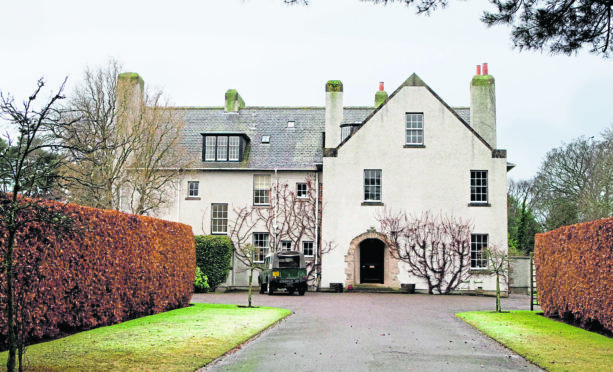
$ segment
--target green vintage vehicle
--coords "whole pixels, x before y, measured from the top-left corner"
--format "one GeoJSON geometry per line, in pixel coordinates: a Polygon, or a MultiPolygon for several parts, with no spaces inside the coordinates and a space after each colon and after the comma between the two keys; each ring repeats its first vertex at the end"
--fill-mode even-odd
{"type": "Polygon", "coordinates": [[[267,292],[269,296],[279,289],[284,289],[292,295],[296,290],[300,296],[304,295],[307,289],[307,275],[305,261],[303,253],[292,251],[282,251],[269,254],[265,257],[263,270],[259,273],[258,280],[260,287],[260,294],[267,292]]]}

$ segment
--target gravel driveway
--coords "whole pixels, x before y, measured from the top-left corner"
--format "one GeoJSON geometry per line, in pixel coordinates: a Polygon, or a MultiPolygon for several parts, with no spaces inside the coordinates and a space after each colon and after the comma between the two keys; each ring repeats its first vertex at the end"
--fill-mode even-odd
{"type": "MultiPolygon", "coordinates": [[[[281,294],[271,296],[254,294],[254,305],[279,307],[291,309],[295,313],[246,345],[241,349],[217,361],[204,370],[209,371],[475,371],[506,371],[527,370],[534,371],[539,369],[522,358],[477,331],[453,315],[457,312],[475,310],[489,310],[494,308],[496,299],[489,297],[463,296],[433,296],[417,294],[347,293],[308,293],[304,297],[281,294]]],[[[193,302],[246,304],[247,293],[194,295],[193,302]]],[[[518,309],[529,309],[529,297],[512,295],[509,299],[503,299],[503,310],[518,309]]]]}

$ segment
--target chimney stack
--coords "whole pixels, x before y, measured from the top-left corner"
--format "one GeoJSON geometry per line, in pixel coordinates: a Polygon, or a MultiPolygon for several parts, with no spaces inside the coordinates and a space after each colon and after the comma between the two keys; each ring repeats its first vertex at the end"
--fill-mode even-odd
{"type": "Polygon", "coordinates": [[[245,108],[245,102],[235,89],[228,89],[225,94],[225,103],[224,110],[227,112],[237,112],[241,109],[245,108]]]}
{"type": "Polygon", "coordinates": [[[137,121],[144,103],[144,79],[137,73],[129,72],[119,73],[117,78],[116,107],[116,114],[119,121],[125,124],[124,128],[129,128],[130,124],[137,121]]]}
{"type": "Polygon", "coordinates": [[[384,86],[384,82],[380,82],[379,85],[379,91],[376,92],[375,97],[375,108],[378,108],[388,97],[388,95],[386,91],[385,93],[384,86]]]}
{"type": "Polygon", "coordinates": [[[325,90],[326,94],[325,117],[325,142],[324,147],[329,148],[334,148],[338,146],[341,140],[341,131],[340,126],[343,119],[343,83],[339,80],[331,80],[326,83],[325,90]]]}
{"type": "Polygon", "coordinates": [[[496,109],[495,86],[495,81],[494,77],[488,74],[488,67],[487,63],[483,63],[482,67],[477,65],[477,74],[473,78],[470,85],[471,100],[470,109],[470,124],[485,141],[494,149],[496,149],[496,109]]]}

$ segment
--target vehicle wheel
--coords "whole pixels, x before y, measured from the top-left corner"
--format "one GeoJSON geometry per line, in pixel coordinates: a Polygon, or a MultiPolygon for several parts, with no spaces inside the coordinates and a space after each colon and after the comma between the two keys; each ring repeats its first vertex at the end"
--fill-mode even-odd
{"type": "Polygon", "coordinates": [[[270,280],[267,284],[267,287],[268,291],[267,291],[269,296],[274,294],[274,287],[271,283],[270,280]]]}
{"type": "Polygon", "coordinates": [[[260,294],[264,294],[266,290],[266,284],[260,284],[260,288],[259,292],[260,294]]]}
{"type": "Polygon", "coordinates": [[[305,290],[299,290],[299,296],[304,296],[305,292],[305,290]]]}
{"type": "Polygon", "coordinates": [[[290,295],[293,295],[295,291],[294,289],[290,289],[289,292],[290,295]]]}

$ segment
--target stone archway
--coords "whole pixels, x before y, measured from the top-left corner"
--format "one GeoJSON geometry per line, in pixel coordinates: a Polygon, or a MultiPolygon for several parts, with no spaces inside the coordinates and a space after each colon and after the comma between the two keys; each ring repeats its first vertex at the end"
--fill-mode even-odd
{"type": "Polygon", "coordinates": [[[398,275],[399,271],[397,261],[390,254],[385,235],[377,231],[372,227],[364,233],[360,234],[351,241],[347,254],[345,256],[345,270],[346,278],[345,285],[356,285],[361,283],[360,270],[361,254],[360,249],[362,242],[372,238],[380,241],[384,244],[383,257],[384,272],[383,277],[383,284],[378,284],[388,287],[399,287],[398,275]]]}

